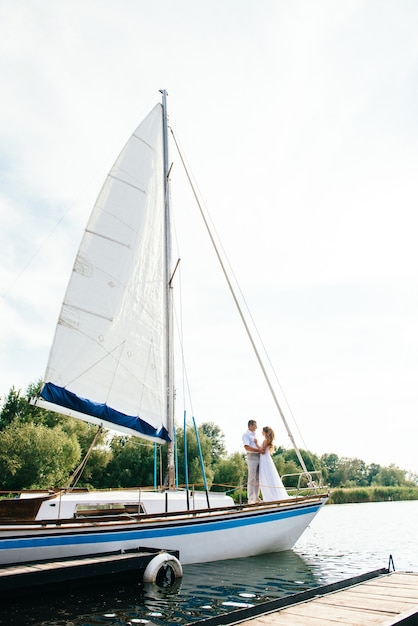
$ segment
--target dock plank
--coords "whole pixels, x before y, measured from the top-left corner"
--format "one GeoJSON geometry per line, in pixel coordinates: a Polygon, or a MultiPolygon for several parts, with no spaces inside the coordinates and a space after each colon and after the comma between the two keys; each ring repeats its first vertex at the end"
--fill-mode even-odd
{"type": "Polygon", "coordinates": [[[409,611],[404,612],[398,615],[395,622],[391,620],[385,622],[378,626],[396,626],[396,624],[401,624],[416,625],[417,621],[417,611],[418,610],[414,609],[409,611]]]}
{"type": "Polygon", "coordinates": [[[305,619],[305,624],[309,624],[309,620],[313,617],[322,620],[323,624],[332,623],[338,623],[354,625],[361,624],[381,624],[381,622],[393,616],[391,613],[378,611],[378,613],[372,612],[365,609],[359,609],[343,605],[328,605],[317,601],[314,601],[300,605],[296,605],[284,610],[290,615],[302,617],[305,619]]]}
{"type": "Polygon", "coordinates": [[[403,610],[406,604],[412,608],[416,605],[416,601],[413,598],[403,599],[391,597],[385,597],[384,601],[382,600],[382,596],[371,595],[352,592],[348,592],[346,593],[337,595],[333,594],[320,600],[324,603],[333,604],[349,604],[355,608],[366,608],[377,611],[381,609],[383,601],[386,612],[395,613],[403,610]]]}
{"type": "Polygon", "coordinates": [[[365,585],[364,588],[358,588],[357,593],[360,595],[368,596],[373,595],[380,598],[395,597],[406,600],[410,599],[413,600],[417,598],[417,587],[382,584],[383,585],[378,585],[376,584],[370,587],[365,585]]]}
{"type": "Polygon", "coordinates": [[[418,615],[418,573],[401,573],[393,572],[345,589],[318,596],[306,601],[246,620],[240,621],[241,626],[310,626],[329,626],[341,624],[348,626],[393,626],[408,618],[412,619],[418,615]]]}

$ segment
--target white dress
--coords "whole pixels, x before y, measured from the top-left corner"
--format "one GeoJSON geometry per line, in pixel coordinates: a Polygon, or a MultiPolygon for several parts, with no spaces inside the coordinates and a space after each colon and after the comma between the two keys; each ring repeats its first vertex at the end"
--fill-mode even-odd
{"type": "Polygon", "coordinates": [[[267,502],[272,501],[285,499],[289,497],[284,486],[272,459],[270,449],[266,447],[265,454],[260,453],[259,472],[259,476],[260,488],[262,493],[263,501],[267,502]]]}

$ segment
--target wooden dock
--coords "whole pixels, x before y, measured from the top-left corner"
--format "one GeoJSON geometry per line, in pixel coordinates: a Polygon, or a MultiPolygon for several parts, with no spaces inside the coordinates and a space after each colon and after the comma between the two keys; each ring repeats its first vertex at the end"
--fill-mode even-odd
{"type": "MultiPolygon", "coordinates": [[[[137,548],[139,549],[123,552],[116,552],[50,561],[43,561],[24,564],[0,567],[0,592],[12,592],[46,585],[59,584],[70,581],[82,584],[87,579],[95,579],[99,577],[111,576],[115,574],[121,575],[135,573],[140,576],[152,559],[162,552],[158,549],[146,548],[137,548]]],[[[178,558],[178,551],[164,551],[178,558]]]]}
{"type": "Polygon", "coordinates": [[[241,622],[241,626],[320,626],[342,624],[348,625],[375,626],[392,626],[396,624],[418,624],[418,574],[393,572],[343,590],[333,592],[253,619],[241,622]]]}
{"type": "Polygon", "coordinates": [[[240,624],[240,626],[336,626],[340,625],[355,626],[392,626],[396,625],[411,626],[418,624],[418,573],[408,573],[392,572],[382,569],[337,583],[318,588],[237,611],[198,622],[203,626],[212,626],[240,624]]]}

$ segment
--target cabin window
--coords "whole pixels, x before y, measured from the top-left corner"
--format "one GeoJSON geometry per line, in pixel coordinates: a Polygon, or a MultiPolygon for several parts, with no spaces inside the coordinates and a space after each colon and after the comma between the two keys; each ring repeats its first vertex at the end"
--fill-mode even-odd
{"type": "MultiPolygon", "coordinates": [[[[74,516],[77,518],[82,517],[118,516],[119,515],[138,515],[138,504],[110,503],[86,504],[82,503],[76,505],[74,516]]],[[[139,505],[139,513],[141,514],[146,513],[141,503],[139,505]]]]}

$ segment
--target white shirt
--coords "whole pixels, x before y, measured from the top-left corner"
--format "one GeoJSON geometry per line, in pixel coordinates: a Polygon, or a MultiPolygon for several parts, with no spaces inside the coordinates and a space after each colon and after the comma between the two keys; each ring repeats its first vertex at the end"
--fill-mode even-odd
{"type": "MultiPolygon", "coordinates": [[[[252,430],[248,430],[243,434],[242,439],[244,446],[249,446],[255,448],[257,447],[255,440],[256,436],[255,432],[251,431],[252,430]]],[[[247,454],[259,454],[256,452],[254,452],[246,450],[247,454]]]]}

